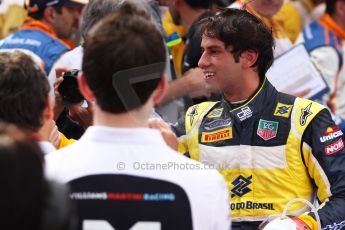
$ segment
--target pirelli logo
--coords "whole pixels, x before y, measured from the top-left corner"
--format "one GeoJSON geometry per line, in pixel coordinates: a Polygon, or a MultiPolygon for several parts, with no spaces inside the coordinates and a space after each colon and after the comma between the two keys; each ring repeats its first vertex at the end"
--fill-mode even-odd
{"type": "Polygon", "coordinates": [[[211,132],[204,132],[202,133],[201,142],[206,142],[206,143],[219,141],[228,139],[232,139],[232,128],[226,128],[218,130],[211,132]]]}

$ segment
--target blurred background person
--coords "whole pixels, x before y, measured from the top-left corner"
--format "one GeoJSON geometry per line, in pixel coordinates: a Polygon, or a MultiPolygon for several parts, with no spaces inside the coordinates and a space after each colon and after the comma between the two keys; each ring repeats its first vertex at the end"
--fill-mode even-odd
{"type": "Polygon", "coordinates": [[[49,182],[44,178],[43,167],[43,154],[36,142],[14,126],[1,123],[0,126],[0,178],[1,182],[0,199],[1,210],[0,211],[0,228],[4,229],[21,230],[25,229],[46,230],[73,230],[75,225],[73,220],[66,186],[53,182],[49,182]]]}
{"type": "MultiPolygon", "coordinates": [[[[159,1],[161,6],[164,10],[163,21],[163,27],[166,38],[166,42],[171,52],[171,57],[173,61],[174,69],[177,77],[181,77],[182,73],[183,55],[185,50],[187,37],[186,37],[189,26],[185,24],[176,24],[176,20],[173,19],[170,12],[170,7],[167,7],[171,4],[167,1],[159,1]]],[[[207,7],[207,9],[211,9],[213,12],[217,12],[219,8],[223,8],[229,5],[233,1],[229,0],[215,0],[211,2],[211,7],[207,7]]],[[[187,13],[184,17],[190,17],[187,13]]],[[[194,1],[195,3],[199,1],[194,1]]],[[[190,1],[188,2],[194,2],[190,1]]]]}
{"type": "Polygon", "coordinates": [[[59,58],[61,54],[74,47],[74,43],[70,40],[72,35],[78,30],[79,20],[80,15],[83,5],[87,3],[87,0],[29,0],[26,5],[28,12],[28,16],[21,27],[17,31],[0,41],[0,49],[23,49],[30,53],[33,56],[42,60],[42,66],[46,74],[48,74],[54,62],[59,58]]]}
{"type": "Polygon", "coordinates": [[[167,36],[167,42],[168,46],[178,45],[173,48],[173,57],[176,73],[178,79],[174,81],[170,82],[168,89],[161,103],[163,104],[167,102],[181,97],[185,97],[184,105],[186,109],[192,104],[207,100],[205,97],[209,97],[214,90],[207,87],[206,83],[201,70],[198,68],[197,63],[201,56],[201,49],[200,45],[201,41],[201,36],[196,30],[198,22],[203,19],[214,14],[213,9],[213,0],[171,0],[173,1],[162,2],[161,5],[166,4],[168,11],[166,18],[163,24],[167,36]],[[180,34],[174,31],[175,30],[179,30],[180,34]],[[182,33],[185,33],[182,38],[180,38],[182,33]]]}
{"type": "Polygon", "coordinates": [[[0,3],[0,39],[7,36],[12,33],[16,31],[23,23],[27,15],[27,11],[24,7],[24,0],[2,0],[0,3]]]}
{"type": "Polygon", "coordinates": [[[342,130],[345,130],[345,70],[344,65],[345,43],[345,0],[326,0],[326,12],[318,19],[310,23],[303,31],[298,40],[299,43],[303,43],[310,54],[312,61],[321,73],[330,89],[330,92],[324,96],[323,101],[324,104],[329,106],[336,116],[336,122],[340,125],[342,130]]]}
{"type": "MultiPolygon", "coordinates": [[[[54,65],[48,76],[51,88],[50,93],[55,102],[54,111],[54,119],[56,121],[60,131],[70,138],[79,139],[82,135],[87,127],[92,124],[92,114],[91,103],[81,102],[67,102],[62,100],[64,95],[61,95],[58,89],[63,80],[62,76],[64,72],[67,72],[73,69],[80,70],[83,56],[83,45],[81,44],[72,50],[65,53],[60,57],[54,65]]],[[[83,40],[86,36],[86,35],[93,25],[109,14],[119,9],[123,3],[130,2],[139,9],[145,12],[155,25],[159,28],[159,19],[154,18],[152,9],[146,0],[91,0],[84,9],[81,21],[80,30],[83,40]]],[[[170,72],[170,65],[166,70],[170,72]]],[[[171,111],[172,114],[178,112],[171,111]]]]}
{"type": "Polygon", "coordinates": [[[283,53],[292,47],[292,43],[289,38],[286,26],[284,23],[286,18],[280,12],[281,9],[284,3],[284,0],[256,0],[252,1],[248,0],[239,0],[228,6],[231,8],[241,8],[245,9],[249,12],[263,21],[268,28],[272,29],[272,33],[275,41],[275,45],[274,52],[275,57],[283,53]]]}
{"type": "Polygon", "coordinates": [[[325,4],[325,0],[291,0],[291,3],[295,5],[301,15],[303,28],[313,20],[318,19],[325,11],[326,6],[325,4]]]}
{"type": "Polygon", "coordinates": [[[0,52],[0,121],[11,123],[16,125],[25,131],[29,135],[38,142],[43,151],[47,154],[55,150],[55,148],[60,148],[73,142],[65,138],[57,129],[53,120],[52,102],[49,96],[49,84],[47,79],[43,72],[30,56],[20,51],[12,52],[0,52]]]}
{"type": "Polygon", "coordinates": [[[205,18],[214,14],[211,10],[212,4],[212,0],[205,0],[201,1],[197,0],[171,0],[168,4],[168,8],[172,19],[175,25],[183,25],[187,30],[185,37],[185,42],[186,46],[184,50],[184,53],[182,61],[182,74],[183,74],[190,69],[198,67],[197,64],[201,56],[201,48],[200,46],[201,42],[201,38],[200,34],[196,30],[197,23],[204,18],[205,18]]]}

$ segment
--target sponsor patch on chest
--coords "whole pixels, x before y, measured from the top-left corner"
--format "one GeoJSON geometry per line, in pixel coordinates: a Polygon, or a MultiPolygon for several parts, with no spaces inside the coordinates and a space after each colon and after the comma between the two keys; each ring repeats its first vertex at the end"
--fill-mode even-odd
{"type": "Polygon", "coordinates": [[[232,139],[232,128],[230,127],[231,128],[226,128],[217,130],[212,132],[202,132],[201,141],[202,142],[206,143],[215,142],[223,140],[232,139]]]}
{"type": "Polygon", "coordinates": [[[289,117],[293,106],[291,105],[285,104],[278,102],[278,103],[275,110],[274,115],[274,116],[278,116],[287,118],[289,117]]]}
{"type": "Polygon", "coordinates": [[[213,109],[207,116],[207,118],[217,118],[221,117],[223,110],[223,108],[215,108],[217,109],[213,109]]]}
{"type": "Polygon", "coordinates": [[[262,139],[266,141],[270,139],[275,138],[277,134],[279,122],[263,120],[264,119],[260,119],[258,126],[257,133],[257,135],[261,137],[262,139]]]}
{"type": "Polygon", "coordinates": [[[219,119],[211,121],[205,123],[203,127],[204,127],[204,129],[208,131],[213,130],[224,127],[230,127],[232,126],[232,122],[230,118],[226,119],[219,119]]]}
{"type": "Polygon", "coordinates": [[[249,106],[244,106],[246,107],[241,108],[241,111],[237,113],[237,116],[240,120],[241,121],[247,120],[246,119],[251,117],[253,113],[249,106]]]}

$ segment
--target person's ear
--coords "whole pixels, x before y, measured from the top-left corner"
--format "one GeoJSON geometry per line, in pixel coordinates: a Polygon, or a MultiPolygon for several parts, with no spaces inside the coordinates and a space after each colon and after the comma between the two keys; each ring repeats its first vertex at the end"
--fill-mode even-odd
{"type": "Polygon", "coordinates": [[[43,20],[47,22],[49,24],[51,24],[55,22],[56,18],[56,14],[57,14],[56,10],[52,7],[47,7],[44,9],[43,16],[43,20]]]}
{"type": "Polygon", "coordinates": [[[345,2],[343,1],[336,1],[335,6],[335,10],[336,8],[335,12],[341,16],[343,16],[340,18],[344,18],[345,14],[345,2]]]}
{"type": "Polygon", "coordinates": [[[42,116],[44,120],[52,120],[54,116],[53,111],[53,106],[54,108],[53,104],[54,104],[51,98],[49,92],[46,97],[46,105],[43,111],[43,112],[42,116]]]}
{"type": "Polygon", "coordinates": [[[154,105],[158,105],[161,101],[163,98],[168,86],[168,82],[166,74],[163,74],[163,75],[158,85],[152,94],[152,97],[154,105]]]}
{"type": "Polygon", "coordinates": [[[256,62],[258,58],[258,53],[254,51],[246,51],[242,53],[240,57],[241,61],[242,67],[249,68],[251,68],[256,62]]]}
{"type": "Polygon", "coordinates": [[[81,70],[78,74],[78,81],[79,89],[81,93],[87,101],[91,101],[91,102],[95,100],[95,97],[92,91],[88,85],[85,78],[86,77],[84,73],[81,70]]]}

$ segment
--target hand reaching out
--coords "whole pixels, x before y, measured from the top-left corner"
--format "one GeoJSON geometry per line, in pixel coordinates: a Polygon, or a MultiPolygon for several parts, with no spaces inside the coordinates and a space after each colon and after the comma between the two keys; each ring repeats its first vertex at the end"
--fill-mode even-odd
{"type": "Polygon", "coordinates": [[[169,125],[161,119],[153,118],[155,119],[149,119],[149,127],[160,131],[163,138],[167,145],[169,146],[173,149],[177,151],[178,146],[178,142],[177,138],[175,134],[171,129],[169,125]]]}

